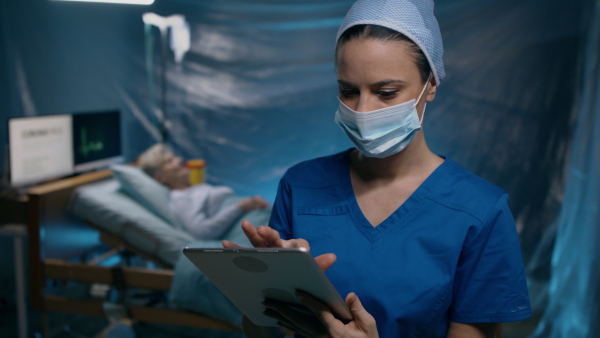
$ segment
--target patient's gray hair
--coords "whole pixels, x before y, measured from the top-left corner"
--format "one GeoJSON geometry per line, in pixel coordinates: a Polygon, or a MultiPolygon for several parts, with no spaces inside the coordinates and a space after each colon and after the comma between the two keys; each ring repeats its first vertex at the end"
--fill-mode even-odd
{"type": "Polygon", "coordinates": [[[156,144],[145,151],[139,156],[138,161],[138,167],[149,175],[153,177],[159,172],[164,162],[165,154],[170,150],[163,144],[156,144]]]}

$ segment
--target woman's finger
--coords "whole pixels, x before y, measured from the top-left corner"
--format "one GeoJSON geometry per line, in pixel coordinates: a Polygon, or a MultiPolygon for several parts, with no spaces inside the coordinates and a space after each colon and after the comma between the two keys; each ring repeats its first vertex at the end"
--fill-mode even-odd
{"type": "Polygon", "coordinates": [[[310,247],[308,242],[304,239],[300,239],[302,238],[298,239],[292,239],[288,241],[288,247],[295,248],[303,248],[307,250],[308,251],[310,251],[310,247]]]}
{"type": "Polygon", "coordinates": [[[331,267],[335,262],[337,258],[335,254],[331,253],[327,253],[316,257],[315,259],[317,263],[323,271],[324,271],[331,267]]]}
{"type": "Polygon", "coordinates": [[[295,248],[304,248],[308,251],[310,251],[310,247],[307,241],[303,239],[296,239],[284,240],[280,238],[279,232],[267,226],[260,226],[257,230],[258,234],[262,237],[269,247],[295,248]]]}
{"type": "Polygon", "coordinates": [[[242,229],[246,236],[254,247],[266,247],[268,246],[264,239],[262,237],[258,232],[256,228],[250,222],[246,220],[242,220],[242,229]]]}
{"type": "Polygon", "coordinates": [[[366,311],[358,297],[355,293],[349,293],[346,298],[346,302],[353,316],[354,321],[363,331],[368,333],[373,331],[377,332],[376,322],[373,316],[366,311]]]}
{"type": "Polygon", "coordinates": [[[256,230],[258,236],[265,242],[267,247],[284,247],[284,241],[280,237],[279,232],[267,226],[259,226],[256,230]]]}
{"type": "Polygon", "coordinates": [[[285,240],[281,239],[278,231],[267,226],[259,226],[257,230],[258,235],[265,241],[268,247],[294,248],[304,248],[308,251],[310,251],[310,247],[307,241],[303,239],[295,239],[285,240]]]}
{"type": "Polygon", "coordinates": [[[325,327],[327,327],[329,331],[338,331],[343,329],[344,324],[334,316],[328,306],[319,300],[308,294],[300,290],[296,291],[296,297],[312,311],[317,317],[325,327]]]}

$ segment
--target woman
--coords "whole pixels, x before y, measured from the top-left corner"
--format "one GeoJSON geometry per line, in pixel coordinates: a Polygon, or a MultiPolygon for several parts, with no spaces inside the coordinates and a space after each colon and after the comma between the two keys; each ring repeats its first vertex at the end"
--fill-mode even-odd
{"type": "MultiPolygon", "coordinates": [[[[306,294],[297,295],[316,315],[309,317],[272,300],[265,300],[266,314],[279,320],[280,325],[304,336],[365,337],[492,337],[497,323],[525,319],[531,315],[516,227],[508,206],[508,197],[503,190],[473,175],[449,159],[438,156],[428,148],[422,126],[426,103],[433,101],[444,74],[441,37],[431,1],[387,1],[359,0],[349,11],[338,33],[336,55],[340,105],[334,119],[357,148],[341,153],[304,162],[290,168],[281,180],[269,227],[255,228],[246,222],[241,225],[254,246],[287,247],[308,247],[340,294],[347,295],[346,301],[355,319],[345,324],[335,318],[324,304],[306,294]]],[[[249,336],[265,336],[265,332],[246,320],[245,329],[249,336]]],[[[234,243],[224,242],[225,247],[234,247],[234,243]]]]}

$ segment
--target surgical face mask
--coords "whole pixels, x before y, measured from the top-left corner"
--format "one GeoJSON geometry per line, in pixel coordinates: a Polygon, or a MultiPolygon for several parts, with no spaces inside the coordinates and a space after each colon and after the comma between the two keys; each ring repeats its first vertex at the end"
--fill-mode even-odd
{"type": "Polygon", "coordinates": [[[423,115],[419,121],[416,105],[420,100],[427,86],[428,80],[425,85],[418,98],[396,105],[368,112],[357,112],[348,107],[340,100],[338,109],[335,116],[335,121],[359,151],[368,157],[383,158],[396,154],[403,150],[411,143],[415,136],[417,131],[421,129],[421,124],[425,111],[423,111],[423,115]]]}

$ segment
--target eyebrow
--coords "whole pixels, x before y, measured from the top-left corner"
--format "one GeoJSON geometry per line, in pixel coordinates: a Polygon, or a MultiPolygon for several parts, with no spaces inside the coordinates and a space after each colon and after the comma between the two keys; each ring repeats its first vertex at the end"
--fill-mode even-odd
{"type": "MultiPolygon", "coordinates": [[[[369,85],[369,87],[380,86],[391,84],[406,84],[407,82],[402,80],[388,79],[389,80],[384,80],[373,83],[369,85]]],[[[338,79],[338,84],[356,87],[358,86],[356,84],[351,82],[338,79]]]]}

